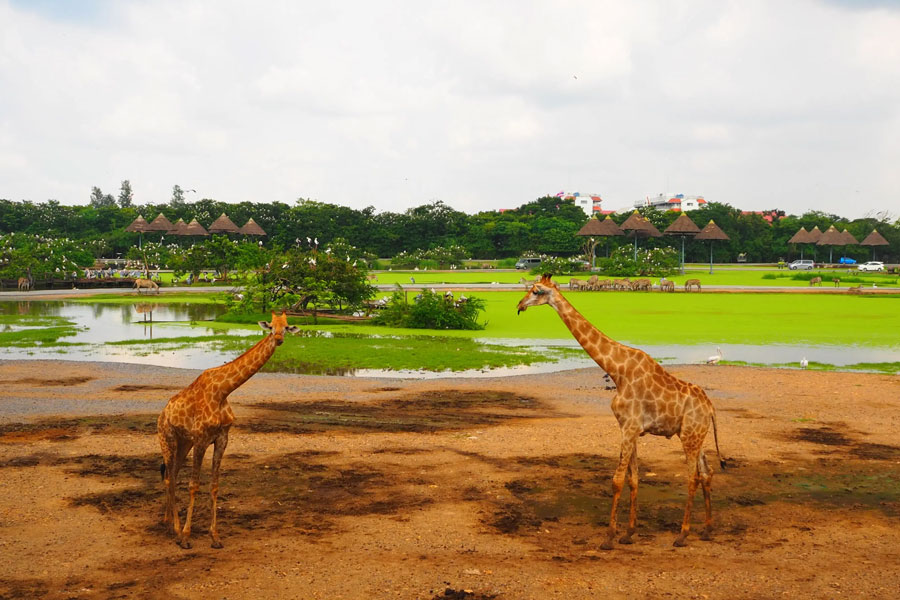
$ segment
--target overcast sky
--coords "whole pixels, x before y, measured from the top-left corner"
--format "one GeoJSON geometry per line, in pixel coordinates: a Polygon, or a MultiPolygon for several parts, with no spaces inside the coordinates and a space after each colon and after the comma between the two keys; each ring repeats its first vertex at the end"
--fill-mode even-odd
{"type": "Polygon", "coordinates": [[[605,209],[619,209],[659,192],[698,195],[750,211],[777,207],[797,215],[813,208],[854,218],[885,210],[900,216],[900,1],[723,1],[445,2],[154,0],[0,0],[0,198],[87,204],[92,186],[117,196],[121,180],[130,179],[137,203],[169,201],[174,183],[198,192],[186,198],[293,203],[299,197],[360,208],[399,211],[439,199],[464,212],[513,207],[561,190],[602,195],[605,209]]]}

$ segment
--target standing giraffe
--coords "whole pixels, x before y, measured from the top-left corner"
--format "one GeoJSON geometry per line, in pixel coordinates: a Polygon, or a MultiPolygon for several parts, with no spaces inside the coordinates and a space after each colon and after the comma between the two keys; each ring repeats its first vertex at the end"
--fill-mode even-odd
{"type": "Polygon", "coordinates": [[[164,523],[172,521],[178,544],[183,548],[190,548],[191,519],[204,455],[210,444],[214,444],[210,487],[211,501],[211,521],[210,532],[213,548],[223,548],[217,529],[216,509],[220,466],[228,440],[228,432],[234,420],[233,412],[227,400],[228,395],[243,384],[264,365],[283,342],[285,332],[296,333],[299,328],[287,325],[286,314],[276,315],[273,311],[271,324],[260,320],[259,325],[271,333],[230,363],[204,371],[193,383],[170,399],[158,419],[158,434],[164,461],[160,468],[166,493],[164,523]],[[190,497],[183,530],[181,528],[175,502],[175,490],[178,473],[188,453],[193,447],[193,465],[189,487],[190,497]]]}
{"type": "Polygon", "coordinates": [[[636,525],[636,505],[638,481],[637,438],[648,433],[668,437],[678,435],[681,440],[689,467],[688,497],[680,533],[674,542],[674,546],[684,546],[690,527],[692,505],[698,482],[702,485],[705,503],[705,527],[701,535],[702,540],[711,540],[712,523],[711,512],[711,485],[712,473],[701,449],[711,421],[720,465],[725,468],[718,447],[714,406],[700,387],[674,377],[643,351],[623,345],[605,335],[584,318],[561,294],[557,285],[546,274],[517,305],[519,313],[532,306],[547,304],[554,308],[576,339],[600,367],[604,369],[616,384],[617,392],[611,402],[611,408],[619,424],[622,435],[620,459],[613,477],[613,498],[607,537],[601,548],[612,549],[617,527],[617,509],[627,470],[630,490],[630,507],[628,528],[620,543],[631,544],[636,525]]]}

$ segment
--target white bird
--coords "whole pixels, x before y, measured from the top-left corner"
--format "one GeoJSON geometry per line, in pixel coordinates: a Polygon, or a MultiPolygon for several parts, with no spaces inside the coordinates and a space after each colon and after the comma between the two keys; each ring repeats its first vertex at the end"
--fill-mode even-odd
{"type": "Polygon", "coordinates": [[[314,244],[317,246],[319,245],[318,241],[317,236],[314,240],[314,244]]]}
{"type": "Polygon", "coordinates": [[[311,239],[308,235],[306,238],[308,243],[311,244],[312,244],[312,240],[311,239]]]}
{"type": "Polygon", "coordinates": [[[803,357],[800,362],[800,364],[801,368],[806,369],[808,366],[808,360],[804,357],[803,357]]]}
{"type": "Polygon", "coordinates": [[[705,363],[713,365],[720,363],[718,362],[723,358],[721,349],[717,346],[717,354],[709,357],[705,363]]]}

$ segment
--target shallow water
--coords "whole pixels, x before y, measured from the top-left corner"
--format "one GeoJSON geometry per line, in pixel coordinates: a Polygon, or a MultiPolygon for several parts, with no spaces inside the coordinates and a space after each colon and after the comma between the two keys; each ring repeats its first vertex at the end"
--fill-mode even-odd
{"type": "MultiPolygon", "coordinates": [[[[203,321],[213,319],[224,311],[223,306],[206,304],[156,304],[146,301],[133,304],[88,304],[59,301],[32,301],[28,302],[0,302],[0,314],[13,314],[61,317],[72,320],[79,329],[78,333],[62,340],[71,343],[84,343],[84,346],[0,347],[0,359],[55,359],[133,363],[192,369],[205,369],[223,364],[235,358],[237,353],[219,351],[210,342],[198,342],[190,347],[175,343],[170,350],[157,345],[152,349],[138,345],[106,345],[112,341],[219,335],[245,335],[255,339],[263,334],[262,330],[233,330],[224,332],[203,326],[203,321]]],[[[293,373],[369,377],[431,378],[462,377],[491,377],[546,373],[595,365],[574,340],[478,338],[479,343],[540,348],[572,348],[576,351],[561,360],[532,365],[451,372],[398,371],[375,369],[347,369],[323,370],[316,366],[295,365],[293,373]]],[[[864,362],[900,362],[900,344],[891,347],[786,345],[782,344],[756,345],[720,344],[722,360],[767,364],[796,363],[805,358],[809,361],[841,366],[864,362]]],[[[625,344],[641,349],[664,364],[702,364],[718,352],[714,345],[649,345],[623,340],[625,344]]],[[[331,336],[328,332],[303,331],[306,336],[331,336]]]]}

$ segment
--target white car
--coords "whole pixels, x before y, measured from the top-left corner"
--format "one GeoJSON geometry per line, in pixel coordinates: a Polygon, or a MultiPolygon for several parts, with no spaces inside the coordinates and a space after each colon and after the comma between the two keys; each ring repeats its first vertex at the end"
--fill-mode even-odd
{"type": "Polygon", "coordinates": [[[870,261],[858,265],[858,271],[885,271],[884,263],[879,261],[870,261]]]}

